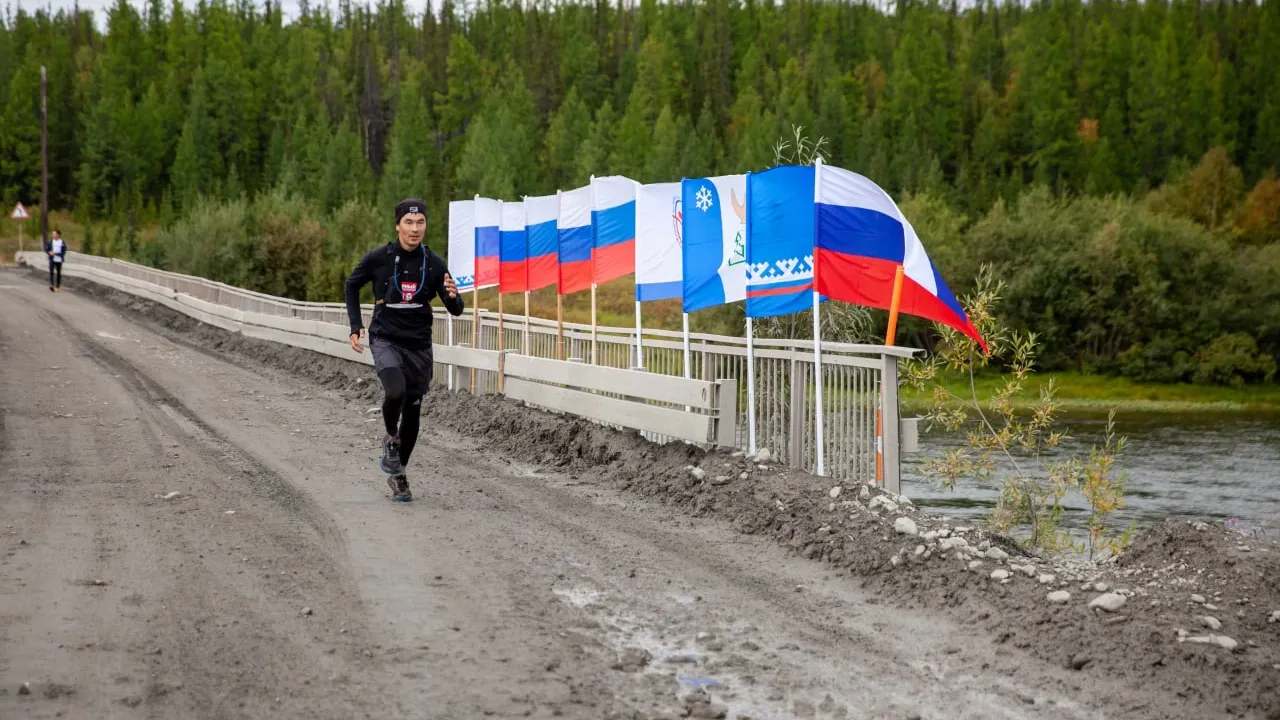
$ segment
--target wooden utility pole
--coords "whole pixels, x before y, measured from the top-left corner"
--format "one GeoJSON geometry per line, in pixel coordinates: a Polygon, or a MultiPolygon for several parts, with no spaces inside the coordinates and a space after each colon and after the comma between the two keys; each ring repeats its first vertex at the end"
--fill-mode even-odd
{"type": "Polygon", "coordinates": [[[42,185],[41,196],[41,218],[42,248],[48,248],[49,244],[48,215],[48,160],[47,137],[47,70],[45,66],[41,66],[41,181],[42,185]]]}

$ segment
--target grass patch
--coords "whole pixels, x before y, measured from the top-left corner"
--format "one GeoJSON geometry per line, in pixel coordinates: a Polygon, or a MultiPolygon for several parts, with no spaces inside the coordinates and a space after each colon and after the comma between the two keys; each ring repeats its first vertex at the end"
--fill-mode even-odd
{"type": "MultiPolygon", "coordinates": [[[[84,226],[74,220],[71,211],[55,210],[50,213],[48,223],[50,236],[55,229],[60,230],[63,238],[73,251],[78,251],[82,246],[84,235],[84,226]]],[[[19,247],[19,221],[8,218],[13,207],[4,207],[0,221],[0,264],[12,264],[19,247]]],[[[41,250],[40,212],[38,207],[26,207],[30,216],[22,227],[22,248],[28,251],[41,250]]]]}
{"type": "MultiPolygon", "coordinates": [[[[1064,408],[1093,409],[1115,408],[1121,411],[1166,411],[1186,409],[1235,411],[1247,410],[1280,412],[1280,385],[1256,385],[1239,388],[1185,384],[1160,385],[1136,383],[1126,378],[1088,375],[1068,372],[1054,372],[1032,376],[1029,387],[1037,390],[1053,378],[1057,397],[1064,408]]],[[[979,398],[985,402],[1004,384],[997,375],[978,376],[975,384],[979,398]]],[[[941,378],[941,384],[951,392],[962,397],[970,397],[969,378],[956,375],[941,378]]],[[[929,390],[922,392],[909,388],[903,388],[901,395],[904,404],[916,409],[929,403],[929,390]]]]}

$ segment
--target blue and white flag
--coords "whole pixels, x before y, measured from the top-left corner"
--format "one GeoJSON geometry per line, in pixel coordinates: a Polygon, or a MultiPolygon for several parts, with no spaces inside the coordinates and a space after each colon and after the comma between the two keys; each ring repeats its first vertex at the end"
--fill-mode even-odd
{"type": "MultiPolygon", "coordinates": [[[[682,218],[683,310],[687,312],[743,300],[747,295],[747,258],[746,253],[747,213],[747,177],[742,174],[719,177],[683,180],[681,204],[682,218]]],[[[812,185],[809,199],[812,207],[812,185]]]]}
{"type": "Polygon", "coordinates": [[[475,280],[475,200],[450,201],[449,208],[449,230],[447,263],[459,290],[471,290],[475,280]]]}
{"type": "Polygon", "coordinates": [[[636,208],[636,233],[635,256],[636,300],[642,302],[680,298],[682,293],[682,264],[680,230],[681,183],[675,182],[642,185],[637,189],[636,208]]]}
{"type": "Polygon", "coordinates": [[[746,313],[747,317],[767,317],[800,312],[813,306],[815,237],[815,168],[811,166],[780,166],[763,172],[750,174],[747,179],[747,230],[746,253],[747,260],[746,313]]]}

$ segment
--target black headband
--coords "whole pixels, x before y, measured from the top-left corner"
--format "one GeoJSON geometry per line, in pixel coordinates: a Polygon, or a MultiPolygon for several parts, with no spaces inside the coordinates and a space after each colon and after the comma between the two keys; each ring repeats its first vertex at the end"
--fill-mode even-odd
{"type": "Polygon", "coordinates": [[[411,198],[400,201],[396,206],[395,211],[395,223],[398,225],[402,218],[408,214],[419,213],[425,217],[427,213],[425,201],[417,198],[411,198]]]}

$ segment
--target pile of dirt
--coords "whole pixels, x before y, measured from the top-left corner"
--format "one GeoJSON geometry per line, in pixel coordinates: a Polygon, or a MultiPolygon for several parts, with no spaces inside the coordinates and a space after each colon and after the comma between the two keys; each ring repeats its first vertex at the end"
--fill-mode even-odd
{"type": "MultiPolygon", "coordinates": [[[[994,642],[1088,674],[1119,677],[1221,709],[1224,716],[1280,718],[1280,545],[1273,538],[1243,535],[1215,522],[1168,521],[1140,534],[1129,551],[1109,563],[1085,563],[1029,556],[1011,540],[919,512],[908,499],[865,485],[845,486],[779,465],[769,457],[700,449],[681,443],[656,445],[631,432],[612,430],[576,418],[531,410],[505,398],[439,391],[423,404],[425,416],[516,457],[668,504],[690,515],[727,521],[744,534],[766,534],[806,559],[827,563],[858,578],[884,602],[943,611],[988,630],[994,642]]],[[[139,320],[203,350],[251,360],[312,380],[353,400],[370,401],[381,395],[369,368],[339,359],[248,338],[202,324],[169,309],[90,283],[77,283],[83,291],[126,310],[139,320]]],[[[1143,707],[1132,707],[1131,716],[1144,717],[1143,707]]]]}

